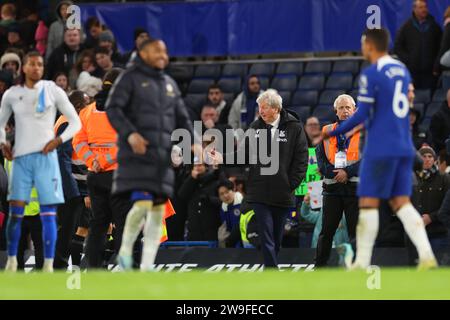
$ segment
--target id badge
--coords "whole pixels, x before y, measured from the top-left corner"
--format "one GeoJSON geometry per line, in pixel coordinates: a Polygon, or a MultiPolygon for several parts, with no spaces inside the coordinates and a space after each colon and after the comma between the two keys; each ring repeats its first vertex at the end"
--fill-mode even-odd
{"type": "Polygon", "coordinates": [[[345,152],[341,151],[340,151],[336,153],[335,158],[335,168],[338,169],[342,169],[347,167],[347,156],[345,152]]]}

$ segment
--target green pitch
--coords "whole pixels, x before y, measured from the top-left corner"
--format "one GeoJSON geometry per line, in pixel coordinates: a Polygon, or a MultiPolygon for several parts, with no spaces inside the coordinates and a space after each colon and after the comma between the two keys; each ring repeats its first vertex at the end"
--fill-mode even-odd
{"type": "Polygon", "coordinates": [[[311,272],[301,272],[219,273],[190,272],[186,273],[119,273],[99,272],[81,273],[77,279],[66,273],[44,274],[40,273],[24,274],[0,274],[0,299],[168,299],[284,299],[450,299],[450,268],[444,268],[420,273],[414,269],[382,268],[380,273],[350,272],[340,269],[322,270],[311,272]],[[68,289],[67,285],[73,288],[80,284],[80,289],[68,289]]]}

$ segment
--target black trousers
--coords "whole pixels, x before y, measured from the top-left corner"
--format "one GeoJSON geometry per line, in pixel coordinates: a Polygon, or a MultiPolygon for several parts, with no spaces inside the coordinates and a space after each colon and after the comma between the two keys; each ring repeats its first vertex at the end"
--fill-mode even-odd
{"type": "Polygon", "coordinates": [[[113,232],[114,244],[114,249],[116,253],[119,251],[124,227],[127,214],[131,208],[132,204],[129,197],[113,196],[111,194],[113,171],[97,173],[88,173],[87,183],[89,195],[91,199],[92,213],[93,215],[89,225],[89,233],[86,245],[86,254],[89,268],[101,268],[103,263],[103,256],[105,248],[106,236],[110,222],[114,224],[115,228],[113,232]]]}
{"type": "Polygon", "coordinates": [[[334,236],[344,212],[345,214],[350,242],[355,238],[359,211],[358,204],[358,197],[346,196],[323,195],[323,202],[322,229],[317,243],[315,263],[318,267],[327,265],[331,250],[334,236]]]}
{"type": "Polygon", "coordinates": [[[25,265],[24,256],[25,250],[27,249],[29,236],[31,236],[35,252],[35,268],[39,270],[42,269],[44,260],[43,245],[42,224],[39,214],[34,216],[25,216],[22,220],[21,231],[21,235],[18,248],[17,263],[18,261],[18,269],[23,270],[25,265]]]}
{"type": "Polygon", "coordinates": [[[84,209],[84,200],[82,195],[68,200],[63,204],[59,206],[57,211],[58,223],[58,231],[54,264],[54,269],[66,269],[68,266],[70,243],[75,232],[77,222],[84,209]]]}
{"type": "Polygon", "coordinates": [[[261,248],[264,260],[264,266],[277,268],[278,264],[277,256],[280,248],[283,234],[283,231],[287,217],[290,211],[290,208],[271,206],[260,203],[252,203],[253,209],[254,209],[258,224],[258,231],[261,244],[261,248]]]}

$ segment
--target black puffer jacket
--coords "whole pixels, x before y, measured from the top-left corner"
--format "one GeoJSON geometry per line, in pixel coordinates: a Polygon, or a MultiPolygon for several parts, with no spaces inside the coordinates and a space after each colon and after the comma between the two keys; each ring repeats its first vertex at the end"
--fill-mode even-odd
{"type": "Polygon", "coordinates": [[[432,137],[434,149],[437,153],[444,149],[445,149],[445,141],[449,138],[450,134],[450,108],[445,100],[442,104],[440,109],[432,116],[430,126],[430,130],[432,137]]]}
{"type": "MultiPolygon", "coordinates": [[[[308,145],[303,126],[297,116],[282,108],[280,116],[280,122],[278,128],[280,134],[279,151],[279,169],[277,173],[273,175],[261,175],[261,168],[269,167],[269,165],[256,164],[250,165],[250,169],[247,187],[247,193],[246,198],[248,202],[257,202],[275,206],[286,207],[295,207],[295,202],[294,191],[305,177],[308,163],[308,145]]],[[[267,127],[263,120],[260,118],[250,125],[250,129],[266,129],[267,127]]]]}
{"type": "Polygon", "coordinates": [[[121,193],[136,190],[144,190],[163,197],[171,197],[173,192],[175,176],[171,163],[171,133],[178,128],[184,128],[192,135],[192,125],[189,119],[188,114],[175,81],[160,70],[155,69],[145,64],[141,58],[137,57],[135,63],[119,76],[110,92],[106,105],[106,110],[110,123],[117,131],[119,135],[118,146],[119,146],[118,159],[119,166],[114,175],[113,193],[121,193]],[[138,155],[133,152],[127,140],[128,136],[133,132],[137,132],[150,142],[145,155],[138,155]]]}

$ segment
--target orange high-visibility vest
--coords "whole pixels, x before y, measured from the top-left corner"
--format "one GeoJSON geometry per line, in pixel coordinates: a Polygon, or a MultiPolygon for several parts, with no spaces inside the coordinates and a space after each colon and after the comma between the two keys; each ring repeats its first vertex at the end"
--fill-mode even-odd
{"type": "MultiPolygon", "coordinates": [[[[54,128],[55,136],[56,136],[60,126],[68,122],[67,118],[63,115],[61,115],[55,124],[54,128]]],[[[79,158],[75,152],[73,150],[71,160],[72,158],[72,164],[78,166],[83,165],[84,167],[84,162],[79,158]]]]}
{"type": "Polygon", "coordinates": [[[166,219],[172,216],[176,213],[174,209],[170,200],[171,199],[168,199],[165,204],[165,211],[163,219],[163,234],[160,240],[160,244],[161,243],[168,240],[168,237],[166,223],[166,219]]]}
{"type": "MultiPolygon", "coordinates": [[[[359,161],[360,154],[359,153],[359,147],[360,133],[359,131],[353,135],[350,139],[350,143],[348,149],[346,150],[347,158],[347,165],[353,164],[359,161]]],[[[335,156],[338,151],[338,141],[336,135],[328,139],[323,141],[325,153],[328,160],[331,164],[335,165],[335,156]]],[[[324,132],[330,132],[336,129],[337,123],[324,126],[322,130],[324,132]]]]}
{"type": "Polygon", "coordinates": [[[73,148],[79,159],[82,159],[90,171],[92,171],[92,165],[95,158],[99,163],[103,171],[109,171],[117,169],[117,154],[118,150],[117,141],[117,133],[111,125],[107,117],[106,112],[96,110],[95,102],[82,109],[79,115],[82,124],[82,128],[74,137],[72,141],[73,148]]]}

